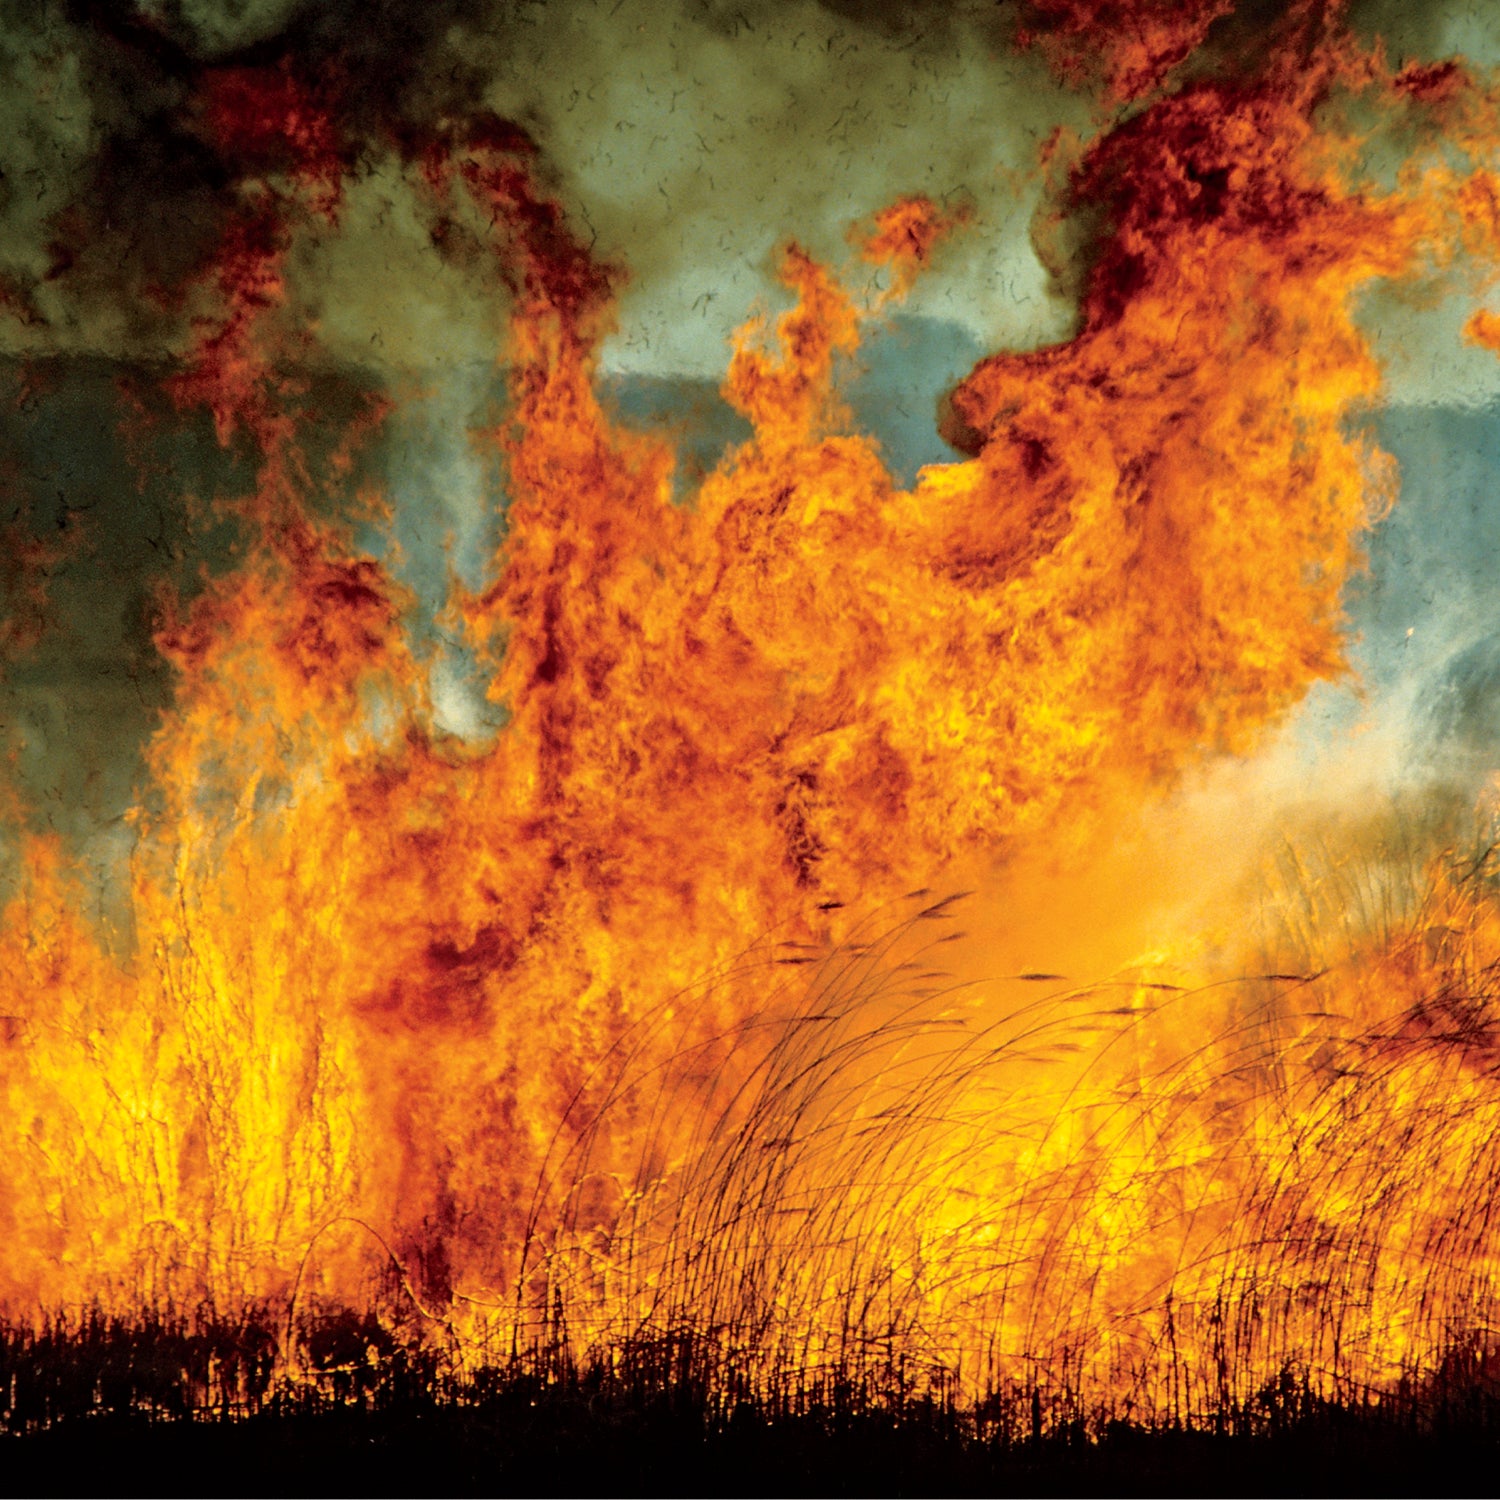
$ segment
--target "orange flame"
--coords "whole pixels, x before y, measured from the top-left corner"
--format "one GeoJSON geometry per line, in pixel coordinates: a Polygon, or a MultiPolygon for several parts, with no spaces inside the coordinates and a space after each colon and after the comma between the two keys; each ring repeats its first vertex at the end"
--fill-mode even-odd
{"type": "MultiPolygon", "coordinates": [[[[1488,1118],[1490,1031],[1429,994],[1407,941],[1348,959],[1341,979],[1279,978],[1192,1008],[1161,976],[970,1011],[841,924],[939,875],[989,870],[1031,837],[1068,847],[1110,810],[1219,751],[1244,752],[1316,682],[1344,671],[1340,594],[1360,559],[1358,533],[1393,497],[1390,465],[1346,425],[1379,391],[1379,373],[1350,309],[1362,286],[1493,244],[1489,178],[1432,174],[1377,193],[1308,122],[1313,101],[1337,85],[1392,91],[1390,79],[1339,54],[1305,75],[1281,59],[1253,86],[1198,82],[1146,109],[1084,154],[1070,192],[1103,220],[1076,337],[1058,347],[985,359],[952,395],[950,433],[970,455],[900,488],[836,401],[837,360],[857,348],[863,316],[830,271],[792,244],[781,259],[794,308],[739,335],[723,392],[754,428],[684,506],[673,504],[671,447],[612,423],[593,387],[611,284],[536,185],[525,140],[495,123],[427,149],[421,166],[437,212],[467,191],[496,224],[498,265],[517,293],[508,418],[492,433],[511,487],[489,586],[451,599],[508,721],[492,742],[468,744],[438,732],[399,586],[309,503],[315,480],[274,368],[280,262],[299,216],[335,211],[336,139],[282,82],[226,77],[205,111],[267,174],[229,222],[215,274],[224,308],[174,389],[211,410],[222,441],[248,431],[264,459],[246,556],[186,609],[166,600],[157,645],[179,673],[136,812],[129,935],[96,932],[59,844],[27,839],[25,879],[4,915],[0,1297],[16,1313],[58,1304],[368,1298],[393,1260],[415,1305],[478,1359],[567,1290],[576,1339],[604,1338],[681,1306],[741,1339],[745,1359],[845,1357],[881,1315],[936,1358],[1010,1379],[1024,1358],[1086,1345],[1098,1380],[1166,1404],[1162,1349],[1207,1381],[1251,1292],[1268,1299],[1232,1378],[1264,1380],[1290,1348],[1321,1359],[1316,1287],[1368,1273],[1335,1373],[1384,1378],[1420,1345],[1411,1268],[1443,1233],[1463,1184],[1391,1178],[1390,1222],[1371,1229],[1371,1164],[1414,1101],[1441,1099],[1422,1162],[1483,1157],[1464,1121],[1488,1118]],[[772,984],[770,961],[834,954],[804,992],[772,984]],[[1249,1203],[1266,1240],[1235,1238],[1249,1203]],[[1329,1171],[1303,1172],[1308,1151],[1336,1153],[1329,1171]]],[[[892,267],[899,296],[948,224],[916,198],[882,212],[863,253],[892,267]]],[[[1454,887],[1436,947],[1488,972],[1494,914],[1454,887]]],[[[1185,52],[1220,6],[1187,23],[1142,7],[1171,33],[1113,66],[1125,93],[1185,52]]],[[[1443,1253],[1480,1281],[1491,1271],[1485,1239],[1468,1222],[1443,1253]]],[[[919,937],[947,919],[940,905],[912,919],[919,937]]]]}
{"type": "Polygon", "coordinates": [[[1054,72],[1066,82],[1079,86],[1099,76],[1112,100],[1123,103],[1151,92],[1204,41],[1214,23],[1235,10],[1235,0],[1209,0],[1189,8],[1166,0],[1028,0],[1025,19],[1016,36],[1021,48],[1038,47],[1054,72]]]}

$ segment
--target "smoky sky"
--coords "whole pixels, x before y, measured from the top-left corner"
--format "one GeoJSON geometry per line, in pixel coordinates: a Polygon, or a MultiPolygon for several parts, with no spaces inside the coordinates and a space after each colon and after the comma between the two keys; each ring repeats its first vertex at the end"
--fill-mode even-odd
{"type": "Polygon", "coordinates": [[[204,89],[235,69],[269,70],[289,78],[333,121],[346,192],[338,227],[303,227],[293,251],[290,317],[317,325],[322,356],[407,368],[493,357],[504,301],[490,268],[439,251],[412,195],[405,157],[488,112],[512,122],[537,144],[539,174],[598,258],[623,268],[624,293],[609,362],[622,369],[714,376],[722,370],[725,339],[757,299],[774,294],[774,248],[794,234],[824,259],[849,259],[847,229],[904,192],[971,202],[976,217],[915,310],[988,330],[986,342],[1025,344],[1066,335],[1070,316],[1028,243],[1038,143],[1058,124],[1087,128],[1088,100],[1053,83],[1040,61],[1005,46],[1006,8],[971,4],[904,7],[811,3],[499,3],[495,0],[310,4],[103,3],[35,6],[5,0],[0,19],[0,282],[12,315],[0,336],[16,352],[88,352],[129,359],[177,353],[202,300],[193,300],[239,189],[288,165],[272,151],[232,149],[204,128],[204,89]]]}
{"type": "MultiPolygon", "coordinates": [[[[757,307],[779,307],[775,252],[794,236],[866,295],[879,277],[854,256],[849,232],[901,194],[923,193],[968,215],[900,313],[875,326],[842,379],[855,424],[880,440],[898,480],[950,456],[936,422],[941,397],[983,355],[1052,343],[1073,333],[1088,225],[1071,238],[1046,219],[1058,200],[1040,155],[1050,137],[1086,140],[1103,127],[1097,96],[1053,78],[1041,57],[1011,45],[1023,6],[983,3],[868,4],[855,0],[331,0],[0,0],[0,459],[9,543],[46,553],[44,598],[5,594],[8,613],[38,612],[0,682],[6,743],[38,821],[82,840],[122,839],[146,741],[172,691],[150,639],[161,589],[189,596],[207,570],[232,565],[237,538],[210,505],[255,483],[248,455],[221,446],[203,415],[175,410],[151,395],[216,309],[211,274],[225,227],[257,184],[276,183],[296,165],[271,136],[225,140],[205,123],[207,92],[239,71],[281,78],[329,122],[342,199],[332,221],[304,215],[290,230],[282,321],[314,405],[333,428],[385,396],[393,409],[345,490],[377,485],[392,504],[388,534],[366,536],[423,602],[418,627],[437,634],[436,607],[451,572],[477,586],[497,536],[504,481],[468,437],[498,410],[509,295],[475,221],[439,235],[413,177],[421,150],[497,117],[534,143],[538,185],[561,203],[569,230],[618,273],[615,324],[602,349],[603,394],[624,422],[669,432],[680,447],[679,497],[745,430],[717,393],[732,331],[757,307]]],[[[1371,418],[1400,461],[1409,504],[1372,536],[1372,575],[1350,595],[1351,629],[1368,684],[1467,755],[1500,719],[1491,587],[1472,560],[1500,550],[1489,513],[1500,362],[1461,340],[1462,298],[1407,298],[1374,288],[1364,321],[1388,370],[1391,412],[1371,418]]],[[[1401,59],[1461,54],[1480,67],[1500,63],[1500,19],[1469,5],[1365,0],[1350,21],[1401,59]]],[[[1272,5],[1244,3],[1210,32],[1199,67],[1250,67],[1272,5]]],[[[438,646],[434,683],[439,713],[459,733],[484,729],[461,649],[438,646]]]]}
{"type": "MultiPolygon", "coordinates": [[[[483,256],[463,255],[461,236],[437,245],[411,186],[409,156],[485,113],[503,116],[537,144],[537,171],[595,255],[622,270],[618,327],[605,355],[613,369],[717,378],[727,337],[757,302],[775,298],[775,247],[794,235],[823,260],[848,262],[848,228],[905,192],[969,204],[973,218],[917,292],[910,311],[960,324],[989,349],[1028,347],[1072,332],[1074,288],[1038,255],[1034,219],[1046,186],[1038,149],[1057,127],[1087,136],[1100,125],[1092,97],[1053,80],[1040,57],[1009,45],[1023,6],[986,3],[879,5],[849,0],[567,0],[456,0],[311,3],[141,0],[64,4],[0,2],[0,295],[11,315],[0,324],[0,349],[165,359],[179,353],[204,302],[201,285],[239,191],[290,165],[265,143],[217,140],[204,121],[205,91],[236,69],[281,75],[329,118],[345,191],[337,225],[300,225],[290,267],[288,322],[318,334],[307,357],[407,370],[493,357],[504,328],[504,292],[483,256]]],[[[1408,8],[1366,2],[1353,17],[1402,56],[1440,55],[1447,46],[1500,52],[1500,21],[1485,31],[1458,4],[1408,8]]],[[[1201,54],[1219,71],[1251,66],[1269,5],[1246,2],[1211,31],[1201,54]]],[[[1465,378],[1483,383],[1489,367],[1467,362],[1465,378]]],[[[1403,370],[1414,390],[1426,373],[1409,360],[1403,370]]]]}

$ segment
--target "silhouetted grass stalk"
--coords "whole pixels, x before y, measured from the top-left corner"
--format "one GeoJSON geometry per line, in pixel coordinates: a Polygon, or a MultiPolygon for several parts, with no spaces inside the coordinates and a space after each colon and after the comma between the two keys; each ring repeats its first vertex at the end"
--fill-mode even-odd
{"type": "Polygon", "coordinates": [[[671,1395],[706,1413],[923,1408],[963,1414],[973,1430],[1017,1440],[1113,1423],[1255,1432],[1321,1406],[1415,1408],[1489,1386],[1496,1310],[1495,1218],[1500,1146],[1500,860],[1490,844],[1421,862],[1387,848],[1317,867],[1291,859],[1282,898],[1267,904],[1262,964],[1254,975],[1187,989],[1147,973],[1079,989],[1030,979],[957,986],[943,972],[958,902],[919,896],[826,952],[784,948],[710,981],[762,984],[763,1007],[744,1024],[704,1038],[674,1011],[638,1022],[595,1070],[543,1160],[507,1294],[428,1306],[398,1254],[366,1224],[386,1279],[367,1310],[328,1307],[300,1283],[287,1306],[148,1308],[135,1321],[88,1312],[7,1333],[5,1425],[25,1430],[90,1407],[243,1414],[274,1400],[377,1402],[398,1389],[472,1401],[498,1381],[671,1395]],[[638,1159],[622,1170],[612,1126],[628,1117],[638,1159]]]}

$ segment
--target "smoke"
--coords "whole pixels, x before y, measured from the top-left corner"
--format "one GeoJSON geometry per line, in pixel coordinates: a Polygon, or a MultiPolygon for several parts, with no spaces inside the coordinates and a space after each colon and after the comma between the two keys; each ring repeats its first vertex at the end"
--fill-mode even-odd
{"type": "Polygon", "coordinates": [[[488,113],[512,120],[541,147],[537,171],[597,260],[623,268],[615,328],[602,353],[621,412],[674,431],[686,459],[680,487],[712,467],[739,422],[714,395],[731,333],[756,307],[780,302],[774,250],[794,232],[817,256],[850,267],[849,227],[909,191],[967,205],[972,217],[894,324],[873,335],[850,380],[855,416],[883,436],[901,477],[949,453],[936,432],[936,401],[988,349],[1060,339],[1074,318],[1031,245],[1030,220],[1044,185],[1037,147],[1058,124],[1087,128],[1087,100],[1050,81],[1039,59],[1015,56],[988,6],[867,7],[804,3],[535,5],[492,0],[359,3],[4,2],[0,4],[0,352],[15,399],[3,428],[14,520],[60,553],[47,581],[45,626],[5,685],[9,734],[28,801],[44,822],[86,842],[116,830],[138,787],[141,748],[171,695],[171,675],[150,641],[160,591],[187,599],[232,558],[232,536],[204,516],[254,483],[244,453],[224,453],[203,421],[141,400],[223,315],[213,270],[225,236],[265,185],[281,193],[300,162],[275,121],[215,129],[214,102],[240,78],[268,80],[292,118],[315,121],[338,195],[331,215],[286,207],[279,301],[262,319],[284,365],[317,381],[318,422],[330,431],[363,393],[383,393],[390,412],[364,479],[389,499],[390,531],[366,537],[418,596],[417,632],[436,644],[433,684],[439,723],[471,736],[492,723],[461,650],[434,620],[451,572],[477,588],[495,539],[500,476],[478,459],[470,431],[497,416],[511,297],[483,243],[490,229],[473,211],[437,217],[415,157],[488,113]]]}
{"type": "Polygon", "coordinates": [[[988,6],[865,12],[810,3],[554,6],[461,0],[438,4],[117,4],[25,6],[6,0],[0,56],[6,126],[0,152],[0,273],[13,311],[0,336],[13,353],[93,352],[128,360],[182,352],[195,306],[192,293],[240,184],[286,166],[273,152],[227,146],[204,127],[204,90],[233,68],[280,71],[329,114],[347,187],[336,225],[302,225],[289,275],[293,318],[315,318],[321,355],[339,362],[429,368],[493,353],[503,312],[488,268],[434,244],[400,153],[487,110],[520,123],[542,146],[549,181],[598,258],[626,266],[629,280],[606,361],[619,370],[718,377],[728,336],[757,301],[776,296],[771,253],[793,230],[822,259],[847,259],[846,229],[904,192],[971,202],[974,228],[910,309],[963,326],[986,346],[1022,347],[1066,334],[1071,310],[1053,297],[1028,239],[1038,145],[1057,125],[1086,126],[1086,102],[1048,80],[1039,61],[1001,50],[988,6]]]}
{"type": "Polygon", "coordinates": [[[920,13],[895,29],[871,29],[807,2],[716,14],[694,7],[628,3],[609,12],[580,8],[568,27],[538,28],[496,72],[488,96],[499,112],[535,115],[570,202],[606,257],[623,261],[631,272],[606,360],[613,368],[718,376],[729,334],[757,301],[777,296],[770,280],[775,245],[793,233],[814,256],[834,264],[848,260],[847,228],[905,192],[971,203],[974,220],[908,310],[956,324],[989,346],[1025,347],[1066,334],[1072,311],[1048,296],[1047,277],[1029,242],[1029,220],[1040,184],[1034,169],[1039,144],[1060,124],[1085,125],[1082,103],[1048,82],[1037,64],[987,50],[960,8],[938,31],[925,31],[920,13]],[[539,95],[530,81],[538,76],[563,83],[539,95]]]}
{"type": "MultiPolygon", "coordinates": [[[[477,212],[436,213],[419,165],[425,144],[461,138],[477,118],[500,116],[536,144],[535,173],[597,262],[619,268],[612,329],[601,347],[605,394],[628,423],[668,430],[680,449],[680,501],[743,427],[715,393],[732,331],[758,308],[782,306],[774,253],[791,235],[870,300],[888,273],[857,263],[848,232],[900,194],[919,192],[968,212],[899,313],[873,329],[842,382],[855,425],[879,436],[898,481],[949,455],[935,421],[939,401],[983,355],[1046,346],[1071,336],[1098,226],[1088,204],[1067,204],[1069,166],[1114,117],[1100,90],[1160,82],[1174,67],[1210,75],[1254,67],[1281,7],[1249,6],[1164,27],[1145,72],[1056,74],[1044,27],[1098,7],[817,3],[603,0],[599,4],[125,0],[30,5],[0,0],[0,340],[18,402],[5,429],[7,470],[28,535],[61,550],[48,579],[46,627],[9,678],[10,726],[31,797],[59,827],[110,825],[130,800],[144,742],[172,687],[149,636],[161,588],[188,596],[231,557],[231,539],[200,524],[204,507],[251,485],[243,455],[225,454],[197,418],[156,410],[157,454],[142,477],[134,400],[120,401],[120,379],[140,390],[180,363],[222,310],[212,272],[225,232],[260,188],[284,189],[299,161],[274,128],[213,129],[214,94],[237,76],[272,80],[319,128],[337,193],[332,213],[288,210],[279,307],[267,315],[284,363],[317,380],[322,422],[380,395],[390,411],[360,480],[343,482],[335,507],[364,485],[386,496],[390,527],[365,536],[419,600],[413,628],[433,643],[438,722],[470,738],[494,727],[462,650],[436,619],[451,574],[478,588],[500,527],[501,474],[477,454],[471,431],[499,419],[511,295],[482,242],[489,229],[477,212]],[[1043,43],[1015,47],[1018,17],[1043,43]]],[[[1372,574],[1347,601],[1364,691],[1321,690],[1292,731],[1311,744],[1375,725],[1406,742],[1409,766],[1481,766],[1492,708],[1487,586],[1468,564],[1495,543],[1481,502],[1490,468],[1454,456],[1483,450],[1500,362],[1460,333],[1485,290],[1439,274],[1417,288],[1374,287],[1361,316],[1384,370],[1390,415],[1376,432],[1402,460],[1405,500],[1372,534],[1372,574]]],[[[1460,54],[1479,71],[1500,62],[1500,21],[1459,2],[1413,9],[1382,0],[1353,7],[1350,25],[1402,63],[1460,54]]],[[[1369,151],[1399,166],[1404,142],[1377,134],[1369,151]]]]}

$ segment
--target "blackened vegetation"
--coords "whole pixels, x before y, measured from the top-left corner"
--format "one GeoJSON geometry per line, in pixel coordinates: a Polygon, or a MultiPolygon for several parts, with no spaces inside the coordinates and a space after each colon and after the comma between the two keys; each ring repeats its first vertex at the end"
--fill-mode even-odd
{"type": "MultiPolygon", "coordinates": [[[[776,1330],[775,1268],[737,1226],[789,1204],[790,1162],[837,1122],[820,1105],[854,1053],[869,1058],[911,1032],[906,1008],[864,1036],[850,1028],[882,1001],[889,973],[941,980],[892,942],[915,933],[924,964],[958,901],[915,891],[916,914],[889,934],[850,944],[818,969],[766,1065],[767,1084],[704,1160],[705,1191],[652,1229],[681,1237],[681,1254],[662,1279],[655,1313],[579,1350],[588,1289],[535,1240],[526,1318],[516,1337],[460,1353],[444,1319],[455,1290],[443,1246],[454,1227],[449,1203],[395,1253],[363,1309],[308,1299],[227,1313],[207,1306],[124,1318],[97,1313],[30,1326],[0,1325],[0,1453],[34,1493],[843,1493],[1210,1494],[1489,1493],[1500,1449],[1500,1353],[1476,1293],[1468,1331],[1449,1324],[1445,1354],[1380,1390],[1314,1367],[1291,1341],[1254,1381],[1235,1377],[1239,1313],[1228,1294],[1209,1320],[1224,1333],[1207,1368],[1179,1360],[1171,1292],[1158,1380],[1133,1395],[1108,1395],[1090,1379],[1083,1351],[1064,1348],[1052,1362],[1008,1361],[980,1380],[923,1357],[908,1307],[880,1309],[856,1276],[849,1293],[863,1320],[816,1362],[776,1330]]],[[[1424,997],[1397,1027],[1366,1035],[1355,1050],[1437,1049],[1476,1069],[1490,1069],[1500,962],[1478,968],[1452,899],[1446,908],[1420,889],[1381,951],[1412,951],[1424,997]]],[[[1450,860],[1447,876],[1470,901],[1500,901],[1500,851],[1450,860]]],[[[835,1184],[798,1242],[801,1257],[848,1230],[835,1184]]],[[[1492,1176],[1480,1167],[1472,1201],[1448,1223],[1450,1232],[1487,1236],[1492,1176]]],[[[557,1191],[571,1204],[591,1179],[587,1150],[557,1166],[557,1191]]],[[[1336,1327],[1348,1306],[1333,1283],[1303,1287],[1336,1327]]],[[[1271,971],[1257,985],[1314,989],[1325,973],[1271,971]]],[[[1257,1234],[1276,1235],[1275,1202],[1245,1201],[1257,1234]]],[[[457,968],[489,958],[484,936],[449,956],[457,968]]],[[[1270,1287],[1250,1295],[1257,1326],[1273,1311],[1270,1287]]],[[[939,1101],[924,1087],[907,1107],[925,1116],[939,1101]]],[[[1032,985],[1058,978],[1030,971],[1011,977],[1032,985]]],[[[818,964],[805,952],[777,963],[818,964]]]]}
{"type": "Polygon", "coordinates": [[[834,1377],[760,1398],[716,1399],[709,1392],[715,1353],[692,1335],[627,1343],[603,1361],[579,1367],[553,1346],[465,1377],[443,1372],[431,1349],[351,1310],[323,1310],[289,1328],[268,1312],[229,1321],[207,1312],[127,1322],[98,1315],[29,1331],[0,1329],[0,1446],[9,1474],[35,1493],[478,1493],[745,1494],[1106,1493],[1125,1494],[1486,1493],[1500,1447],[1500,1364],[1474,1350],[1456,1352],[1436,1379],[1365,1406],[1322,1402],[1290,1369],[1246,1402],[1203,1422],[1144,1425],[1109,1411],[1059,1413],[1053,1397],[1021,1385],[967,1410],[938,1394],[910,1395],[895,1368],[884,1392],[834,1377]],[[273,1373],[289,1351],[302,1373],[295,1386],[273,1373]]]}

